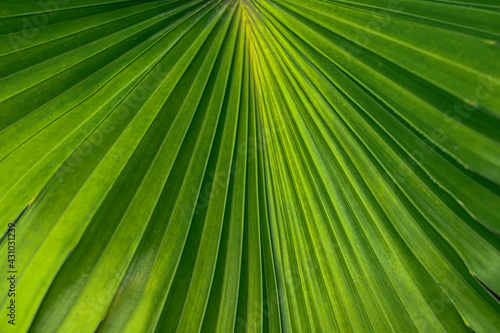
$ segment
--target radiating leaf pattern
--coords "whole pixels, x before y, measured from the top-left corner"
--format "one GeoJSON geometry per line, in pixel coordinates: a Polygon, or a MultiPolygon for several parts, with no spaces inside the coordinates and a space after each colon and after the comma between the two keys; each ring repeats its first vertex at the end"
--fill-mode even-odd
{"type": "MultiPolygon", "coordinates": [[[[500,304],[494,296],[500,292],[500,3],[496,0],[229,0],[225,1],[5,0],[0,5],[0,224],[4,231],[15,221],[17,246],[17,314],[15,327],[7,323],[5,312],[10,297],[0,292],[2,311],[0,331],[35,332],[464,332],[500,332],[500,304]]],[[[0,244],[0,254],[8,253],[5,235],[0,244]]],[[[7,272],[7,260],[1,260],[0,272],[7,272]]]]}

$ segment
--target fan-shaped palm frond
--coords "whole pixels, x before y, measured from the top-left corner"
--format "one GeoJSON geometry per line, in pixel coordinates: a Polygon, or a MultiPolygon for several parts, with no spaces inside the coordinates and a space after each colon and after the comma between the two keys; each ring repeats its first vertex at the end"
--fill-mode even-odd
{"type": "Polygon", "coordinates": [[[431,332],[500,332],[500,304],[495,297],[500,291],[500,4],[495,0],[229,0],[225,1],[5,0],[0,3],[0,223],[5,234],[0,243],[2,282],[0,331],[25,332],[431,332]]]}

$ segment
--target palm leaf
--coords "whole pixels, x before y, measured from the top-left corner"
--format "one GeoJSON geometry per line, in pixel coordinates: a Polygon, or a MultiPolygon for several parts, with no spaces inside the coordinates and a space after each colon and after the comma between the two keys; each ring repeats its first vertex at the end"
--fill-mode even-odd
{"type": "Polygon", "coordinates": [[[371,332],[499,332],[500,323],[500,237],[500,7],[497,1],[321,0],[229,0],[225,1],[5,0],[0,5],[0,224],[6,233],[0,244],[0,253],[8,254],[10,236],[15,228],[16,261],[0,261],[0,272],[15,271],[15,297],[2,292],[0,299],[4,312],[0,331],[33,332],[371,332]],[[8,316],[12,298],[16,303],[15,327],[8,316]]]}

